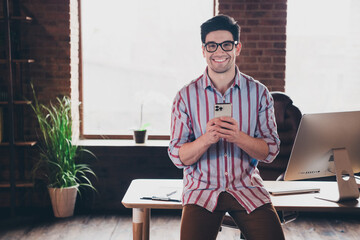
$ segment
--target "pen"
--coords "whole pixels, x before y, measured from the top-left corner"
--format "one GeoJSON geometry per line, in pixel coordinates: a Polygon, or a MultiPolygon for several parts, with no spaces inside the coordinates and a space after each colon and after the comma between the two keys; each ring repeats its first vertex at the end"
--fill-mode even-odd
{"type": "Polygon", "coordinates": [[[167,194],[165,195],[168,197],[176,193],[177,191],[176,190],[167,194]]]}
{"type": "Polygon", "coordinates": [[[166,201],[177,202],[181,202],[180,200],[168,198],[166,197],[158,197],[152,196],[154,197],[141,197],[141,199],[145,200],[149,200],[162,201],[166,201]]]}

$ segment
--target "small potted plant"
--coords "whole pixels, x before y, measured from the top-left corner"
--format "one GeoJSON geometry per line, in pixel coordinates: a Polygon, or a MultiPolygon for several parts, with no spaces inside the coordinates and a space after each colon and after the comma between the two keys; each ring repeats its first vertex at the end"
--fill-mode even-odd
{"type": "Polygon", "coordinates": [[[37,176],[41,175],[41,178],[45,180],[47,184],[55,217],[68,217],[73,215],[77,193],[80,186],[86,186],[95,190],[87,174],[97,177],[87,164],[78,163],[79,155],[80,152],[86,152],[94,156],[91,152],[85,149],[81,148],[77,145],[73,144],[72,133],[71,102],[70,98],[66,96],[60,98],[56,98],[57,102],[54,104],[50,102],[50,106],[39,104],[34,91],[34,102],[31,106],[36,116],[40,129],[39,139],[40,157],[34,168],[34,174],[37,176]]]}
{"type": "Polygon", "coordinates": [[[134,138],[136,143],[144,143],[146,138],[147,127],[150,125],[147,123],[143,124],[143,104],[141,104],[140,117],[140,125],[139,129],[135,129],[134,132],[134,138]]]}

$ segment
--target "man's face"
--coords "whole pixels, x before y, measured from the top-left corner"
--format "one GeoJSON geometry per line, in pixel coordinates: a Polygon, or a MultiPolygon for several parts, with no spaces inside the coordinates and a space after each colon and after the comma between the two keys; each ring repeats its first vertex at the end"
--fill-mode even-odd
{"type": "MultiPolygon", "coordinates": [[[[224,73],[230,70],[235,66],[235,62],[236,56],[239,56],[241,48],[241,44],[239,43],[230,51],[224,51],[219,45],[215,52],[208,52],[203,45],[203,55],[206,59],[209,69],[210,70],[216,73],[224,73]]],[[[205,40],[205,44],[210,43],[208,42],[222,43],[226,41],[234,41],[232,34],[228,31],[224,30],[219,30],[208,33],[205,40]]]]}

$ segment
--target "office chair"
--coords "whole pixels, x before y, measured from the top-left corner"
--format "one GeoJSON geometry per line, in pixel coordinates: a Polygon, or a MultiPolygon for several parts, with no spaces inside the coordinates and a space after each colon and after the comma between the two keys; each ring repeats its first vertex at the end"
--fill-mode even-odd
{"type": "MultiPolygon", "coordinates": [[[[302,116],[301,111],[297,107],[293,105],[293,102],[289,96],[282,92],[270,92],[274,100],[274,108],[277,126],[277,129],[281,143],[280,144],[280,151],[278,155],[274,161],[270,164],[259,162],[258,167],[261,177],[265,180],[282,180],[289,160],[292,148],[302,116]]],[[[282,224],[295,220],[298,214],[297,212],[286,212],[282,211],[278,213],[282,224]]],[[[229,214],[225,214],[223,221],[222,226],[237,228],[237,226],[229,214]]],[[[245,239],[242,234],[240,239],[245,239]]]]}
{"type": "Polygon", "coordinates": [[[283,180],[283,175],[287,167],[288,162],[292,149],[297,132],[302,116],[301,112],[293,103],[293,102],[289,96],[282,92],[270,92],[274,100],[274,108],[276,121],[277,125],[277,129],[281,143],[280,144],[280,151],[278,155],[274,161],[270,164],[259,162],[258,167],[261,177],[265,180],[283,180]]]}

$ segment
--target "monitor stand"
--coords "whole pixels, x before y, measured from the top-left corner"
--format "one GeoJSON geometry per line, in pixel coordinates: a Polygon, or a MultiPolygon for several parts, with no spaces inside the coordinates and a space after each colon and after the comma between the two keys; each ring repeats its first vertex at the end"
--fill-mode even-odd
{"type": "Polygon", "coordinates": [[[338,185],[338,193],[335,193],[330,196],[328,195],[322,195],[320,192],[320,195],[315,197],[317,198],[330,201],[337,202],[352,200],[359,198],[359,190],[357,185],[355,179],[351,164],[348,155],[346,148],[338,148],[336,149],[332,149],[334,160],[335,169],[336,177],[338,185]]]}

